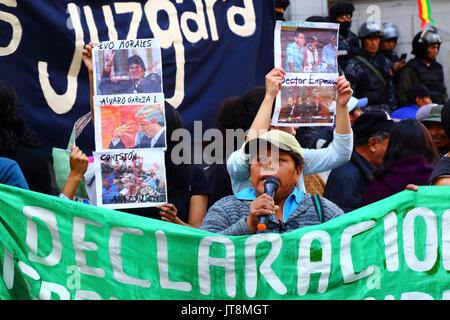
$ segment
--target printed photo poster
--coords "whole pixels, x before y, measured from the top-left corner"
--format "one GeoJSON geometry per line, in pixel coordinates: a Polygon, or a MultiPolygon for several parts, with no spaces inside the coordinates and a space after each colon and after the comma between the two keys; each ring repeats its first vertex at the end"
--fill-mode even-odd
{"type": "Polygon", "coordinates": [[[98,96],[94,96],[95,138],[96,151],[115,149],[137,149],[148,148],[165,150],[167,147],[165,111],[164,108],[164,96],[161,92],[156,94],[122,95],[98,96]]]}
{"type": "Polygon", "coordinates": [[[334,86],[335,81],[338,77],[337,52],[339,24],[331,23],[326,23],[282,21],[277,21],[275,31],[275,66],[283,68],[286,72],[281,89],[277,97],[271,125],[286,126],[333,126],[334,114],[337,92],[334,86]]]}
{"type": "Polygon", "coordinates": [[[154,38],[150,39],[122,40],[106,41],[100,42],[93,50],[94,95],[109,95],[126,94],[149,93],[157,93],[162,92],[162,65],[160,44],[159,39],[154,38]]]}
{"type": "Polygon", "coordinates": [[[167,202],[167,195],[166,178],[164,160],[164,151],[147,149],[135,150],[130,150],[124,149],[121,150],[94,152],[94,166],[96,183],[97,205],[103,207],[114,209],[145,207],[152,207],[167,202]]]}

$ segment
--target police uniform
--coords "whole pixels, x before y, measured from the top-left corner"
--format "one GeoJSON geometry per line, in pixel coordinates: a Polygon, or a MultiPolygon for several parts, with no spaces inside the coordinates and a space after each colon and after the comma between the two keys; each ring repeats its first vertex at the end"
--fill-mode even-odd
{"type": "MultiPolygon", "coordinates": [[[[394,40],[397,44],[397,42],[399,35],[397,28],[395,25],[389,22],[385,22],[384,24],[383,22],[383,32],[382,41],[390,40],[394,40]]],[[[382,52],[386,58],[388,64],[392,69],[393,65],[397,62],[400,61],[400,58],[395,51],[386,51],[382,49],[382,52]]]]}
{"type": "MultiPolygon", "coordinates": [[[[367,97],[369,103],[364,110],[371,111],[383,111],[389,114],[397,108],[396,94],[393,82],[393,77],[392,70],[385,57],[380,50],[373,56],[369,54],[366,50],[360,49],[359,53],[349,60],[345,73],[346,78],[350,82],[356,98],[362,98],[367,97]]],[[[360,28],[359,33],[359,37],[362,43],[366,37],[382,37],[383,33],[378,25],[374,24],[369,25],[365,22],[360,28]]]]}
{"type": "Polygon", "coordinates": [[[348,61],[353,57],[354,57],[359,50],[359,41],[358,36],[349,29],[345,35],[341,32],[339,33],[338,52],[338,64],[341,69],[345,70],[348,64],[348,61]]]}
{"type": "Polygon", "coordinates": [[[433,103],[442,104],[446,102],[448,98],[447,91],[444,82],[444,75],[442,65],[434,60],[428,65],[425,64],[417,58],[414,58],[409,61],[403,69],[400,75],[398,87],[399,95],[399,101],[406,104],[406,91],[412,84],[419,83],[426,85],[430,92],[430,96],[433,103]]]}
{"type": "Polygon", "coordinates": [[[431,60],[429,59],[427,50],[430,45],[442,43],[436,28],[432,26],[426,28],[414,36],[412,45],[415,58],[411,59],[402,70],[399,76],[399,80],[397,88],[398,99],[401,105],[407,104],[407,98],[406,93],[409,87],[416,83],[423,83],[430,91],[430,96],[433,103],[442,104],[448,99],[447,90],[444,83],[444,75],[442,65],[438,63],[435,59],[431,60]],[[428,65],[423,60],[423,59],[428,60],[428,65]]]}
{"type": "Polygon", "coordinates": [[[337,3],[329,9],[329,19],[331,22],[340,23],[339,33],[338,50],[337,54],[338,65],[341,70],[345,70],[347,66],[349,59],[353,57],[360,47],[359,42],[358,36],[350,30],[351,22],[347,22],[341,23],[336,21],[338,15],[343,14],[348,14],[352,15],[355,9],[352,3],[337,3]]]}
{"type": "Polygon", "coordinates": [[[385,111],[389,113],[395,109],[397,105],[395,94],[395,90],[391,70],[384,56],[380,51],[374,56],[369,55],[365,51],[361,50],[357,56],[364,58],[376,68],[380,74],[385,79],[385,83],[377,76],[375,72],[364,63],[356,57],[350,59],[345,74],[346,78],[350,82],[356,98],[368,97],[368,104],[365,110],[370,111],[385,111]]]}

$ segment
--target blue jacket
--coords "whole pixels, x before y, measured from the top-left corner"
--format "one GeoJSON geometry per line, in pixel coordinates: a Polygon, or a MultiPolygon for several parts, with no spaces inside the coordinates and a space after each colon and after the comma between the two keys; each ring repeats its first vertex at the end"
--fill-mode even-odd
{"type": "Polygon", "coordinates": [[[396,110],[391,113],[391,118],[398,119],[405,119],[407,118],[412,119],[416,119],[416,114],[418,109],[419,111],[419,107],[418,106],[413,104],[409,104],[396,110]]]}
{"type": "Polygon", "coordinates": [[[369,182],[373,177],[372,173],[377,168],[371,164],[362,156],[358,152],[353,151],[350,161],[339,167],[332,170],[327,180],[327,182],[323,196],[337,205],[346,213],[356,209],[360,207],[362,202],[363,196],[369,182]]]}

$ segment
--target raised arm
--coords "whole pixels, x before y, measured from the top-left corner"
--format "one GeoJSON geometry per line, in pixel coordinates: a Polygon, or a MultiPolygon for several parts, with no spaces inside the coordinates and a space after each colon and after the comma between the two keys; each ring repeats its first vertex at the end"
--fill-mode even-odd
{"type": "Polygon", "coordinates": [[[265,76],[265,80],[266,92],[264,98],[256,115],[253,121],[246,139],[248,141],[255,138],[269,129],[271,120],[271,116],[273,104],[278,93],[281,87],[284,76],[287,73],[281,68],[274,68],[265,76]]]}
{"type": "Polygon", "coordinates": [[[72,146],[72,149],[70,157],[70,168],[71,168],[69,176],[61,192],[62,194],[71,200],[73,200],[77,189],[88,167],[89,161],[88,157],[76,146],[72,146]]]}
{"type": "Polygon", "coordinates": [[[82,58],[85,65],[87,69],[89,74],[90,96],[90,104],[92,119],[93,124],[94,122],[94,114],[93,101],[94,89],[93,84],[94,86],[93,71],[92,54],[92,50],[96,45],[95,43],[91,42],[87,43],[82,51],[82,58]]]}
{"type": "Polygon", "coordinates": [[[343,75],[336,80],[338,95],[336,103],[336,124],[332,142],[330,144],[327,148],[315,149],[304,149],[304,160],[305,164],[304,171],[304,175],[310,175],[327,171],[339,166],[350,160],[353,147],[353,136],[349,116],[347,104],[353,92],[349,83],[343,75]]]}
{"type": "Polygon", "coordinates": [[[347,104],[351,97],[353,93],[352,89],[349,82],[344,76],[339,76],[336,81],[336,84],[338,92],[338,95],[336,103],[336,133],[341,134],[348,134],[352,132],[347,104]]]}
{"type": "MultiPolygon", "coordinates": [[[[308,175],[326,171],[336,167],[344,163],[350,159],[353,145],[353,139],[347,104],[353,93],[349,83],[344,76],[340,76],[336,81],[338,96],[336,103],[336,128],[333,141],[327,148],[321,149],[304,149],[305,170],[304,174],[308,175]]],[[[249,134],[247,140],[257,136],[270,128],[271,118],[271,110],[273,102],[278,92],[277,80],[281,86],[281,82],[278,78],[283,72],[277,73],[274,68],[266,77],[266,96],[254,120],[249,134]]],[[[227,161],[227,169],[230,176],[233,192],[236,193],[249,186],[249,166],[247,157],[244,152],[243,146],[230,155],[227,161]]]]}

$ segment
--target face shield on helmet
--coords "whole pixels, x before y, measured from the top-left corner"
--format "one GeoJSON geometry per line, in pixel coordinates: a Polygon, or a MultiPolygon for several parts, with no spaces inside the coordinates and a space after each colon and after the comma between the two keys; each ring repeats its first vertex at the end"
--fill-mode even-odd
{"type": "Polygon", "coordinates": [[[442,42],[442,40],[437,31],[436,27],[432,26],[427,26],[414,37],[412,44],[413,49],[412,54],[420,58],[427,58],[427,49],[430,45],[437,44],[440,46],[442,42]]]}
{"type": "Polygon", "coordinates": [[[424,42],[428,45],[437,44],[441,44],[442,42],[442,40],[437,32],[437,30],[435,27],[431,26],[432,27],[426,28],[421,32],[421,35],[419,39],[419,43],[424,42]]]}

